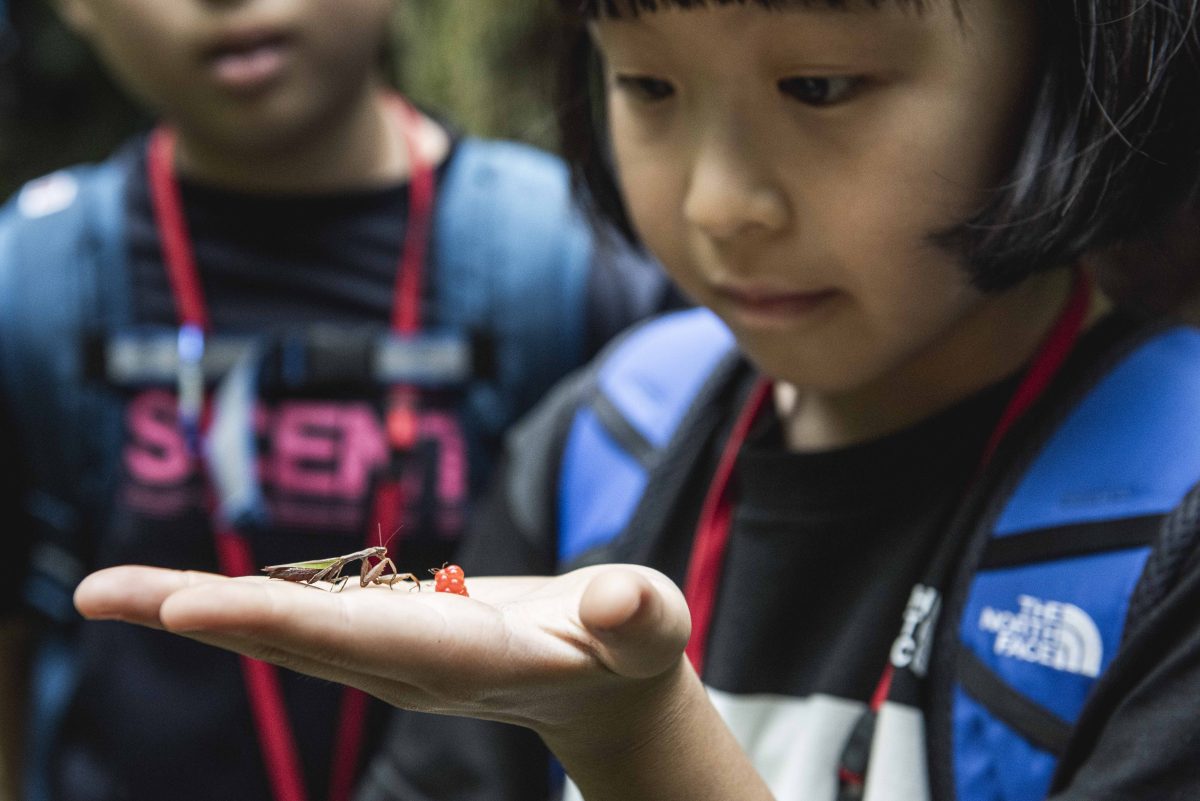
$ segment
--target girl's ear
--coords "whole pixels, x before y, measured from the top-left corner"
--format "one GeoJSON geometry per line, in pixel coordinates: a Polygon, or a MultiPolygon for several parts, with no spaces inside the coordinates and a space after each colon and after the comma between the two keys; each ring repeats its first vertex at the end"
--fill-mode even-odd
{"type": "Polygon", "coordinates": [[[59,15],[69,27],[82,37],[89,38],[94,26],[94,15],[91,0],[50,0],[59,15]]]}

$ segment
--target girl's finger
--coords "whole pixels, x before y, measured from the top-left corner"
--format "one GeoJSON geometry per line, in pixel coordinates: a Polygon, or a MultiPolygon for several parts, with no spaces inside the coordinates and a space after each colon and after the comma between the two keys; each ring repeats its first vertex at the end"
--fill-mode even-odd
{"type": "Polygon", "coordinates": [[[162,602],[173,593],[185,588],[224,582],[226,578],[213,574],[139,566],[122,566],[102,570],[85,577],[74,593],[74,605],[85,618],[119,620],[155,628],[163,628],[159,615],[162,602]]]}

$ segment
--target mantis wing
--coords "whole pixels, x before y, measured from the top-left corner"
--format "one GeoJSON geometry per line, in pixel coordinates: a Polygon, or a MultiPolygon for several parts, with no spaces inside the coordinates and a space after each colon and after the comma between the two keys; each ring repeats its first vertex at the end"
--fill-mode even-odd
{"type": "Polygon", "coordinates": [[[339,561],[345,561],[346,557],[336,557],[331,558],[297,562],[268,566],[261,568],[262,572],[279,572],[291,570],[319,571],[332,566],[339,561]]]}
{"type": "Polygon", "coordinates": [[[346,557],[334,558],[282,564],[264,567],[262,571],[268,574],[269,578],[312,583],[327,577],[335,578],[341,571],[342,567],[347,561],[346,557]]]}

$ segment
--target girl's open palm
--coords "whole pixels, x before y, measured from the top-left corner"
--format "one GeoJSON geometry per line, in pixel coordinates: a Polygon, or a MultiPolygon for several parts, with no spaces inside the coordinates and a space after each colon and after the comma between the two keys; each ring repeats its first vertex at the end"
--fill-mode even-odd
{"type": "Polygon", "coordinates": [[[675,670],[690,630],[686,604],[675,585],[659,573],[642,567],[609,565],[582,569],[559,577],[467,578],[470,598],[434,592],[428,582],[421,592],[375,586],[330,593],[291,583],[254,577],[232,579],[210,574],[131,566],[111,568],[91,575],[76,589],[75,604],[86,618],[120,620],[160,628],[308,674],[351,685],[401,708],[494,719],[529,726],[544,734],[604,715],[651,692],[675,670]]]}

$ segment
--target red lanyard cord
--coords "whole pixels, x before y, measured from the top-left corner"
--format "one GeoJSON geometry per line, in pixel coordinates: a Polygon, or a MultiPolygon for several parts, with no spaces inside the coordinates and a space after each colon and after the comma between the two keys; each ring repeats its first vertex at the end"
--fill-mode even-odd
{"type": "MultiPolygon", "coordinates": [[[[421,329],[421,314],[422,281],[431,232],[435,187],[433,171],[421,155],[415,132],[422,123],[420,116],[410,104],[397,98],[398,110],[401,116],[403,134],[411,165],[410,190],[410,225],[395,284],[391,323],[394,334],[410,337],[421,329]]],[[[417,436],[416,409],[416,389],[398,384],[389,391],[386,425],[387,436],[394,451],[405,452],[412,448],[417,436]]],[[[390,481],[381,488],[376,506],[380,526],[392,532],[396,527],[399,509],[405,503],[399,481],[390,481]]]]}
{"type": "MultiPolygon", "coordinates": [[[[770,395],[772,382],[764,378],[755,385],[740,411],[725,445],[701,510],[684,585],[684,592],[692,618],[692,633],[685,652],[697,673],[702,676],[707,643],[730,535],[735,501],[732,485],[732,477],[737,457],[749,434],[751,427],[761,414],[770,395]]],[[[1091,293],[1091,284],[1084,272],[1077,268],[1070,296],[1051,330],[1043,341],[988,440],[976,476],[987,465],[1004,436],[1044,392],[1072,350],[1084,327],[1091,293]]],[[[893,670],[889,663],[872,698],[871,709],[878,710],[890,691],[893,670]]]]}
{"type": "Polygon", "coordinates": [[[730,433],[702,508],[688,569],[684,590],[691,617],[692,631],[685,652],[698,675],[702,675],[704,657],[725,555],[731,530],[733,502],[730,484],[737,457],[750,429],[761,413],[770,397],[773,384],[769,379],[760,379],[752,389],[730,433]]]}
{"type": "MultiPolygon", "coordinates": [[[[180,343],[181,401],[197,371],[205,334],[211,333],[211,323],[191,243],[174,163],[176,139],[173,130],[161,127],[151,133],[148,151],[148,182],[165,265],[181,329],[180,343]]],[[[420,331],[422,279],[431,233],[436,191],[434,169],[419,150],[415,131],[422,121],[418,112],[402,98],[395,98],[409,160],[409,218],[394,289],[391,327],[396,334],[411,335],[420,331]]],[[[278,671],[267,663],[241,656],[243,678],[275,801],[307,801],[300,755],[285,706],[278,671]]],[[[367,707],[366,695],[355,689],[345,688],[336,735],[330,786],[330,801],[347,801],[351,796],[360,755],[367,707]]],[[[234,529],[216,525],[215,503],[208,490],[208,508],[214,522],[214,542],[221,571],[230,576],[257,573],[250,543],[234,529]]],[[[389,423],[390,432],[392,412],[401,407],[410,433],[416,393],[411,387],[393,387],[389,423]]],[[[181,404],[181,425],[188,426],[188,416],[200,416],[181,404]]],[[[383,492],[393,504],[402,501],[397,492],[383,492]]],[[[368,540],[373,541],[374,531],[369,531],[368,540]]]]}
{"type": "MultiPolygon", "coordinates": [[[[287,714],[278,670],[272,664],[244,656],[239,656],[243,679],[268,775],[276,801],[304,801],[307,797],[299,751],[287,714]]],[[[246,539],[232,531],[215,531],[215,542],[222,571],[228,575],[246,575],[257,573],[252,552],[246,539]]],[[[339,747],[335,742],[335,755],[339,747]]]]}
{"type": "Polygon", "coordinates": [[[184,215],[182,198],[174,168],[176,141],[174,132],[161,126],[152,132],[149,143],[147,170],[156,223],[160,235],[162,251],[178,319],[181,325],[193,325],[206,334],[212,329],[184,215]]]}
{"type": "Polygon", "coordinates": [[[401,120],[401,128],[410,164],[409,205],[409,224],[395,284],[392,317],[392,329],[399,334],[414,334],[420,331],[421,315],[422,282],[431,233],[431,223],[436,189],[434,171],[421,152],[416,132],[423,123],[421,116],[411,104],[397,97],[394,101],[401,120]]]}
{"type": "Polygon", "coordinates": [[[1070,354],[1083,331],[1089,308],[1092,288],[1087,273],[1078,267],[1075,271],[1071,293],[1055,324],[1045,339],[987,442],[977,472],[982,472],[1011,428],[1034,404],[1045,391],[1070,354]]]}

